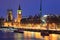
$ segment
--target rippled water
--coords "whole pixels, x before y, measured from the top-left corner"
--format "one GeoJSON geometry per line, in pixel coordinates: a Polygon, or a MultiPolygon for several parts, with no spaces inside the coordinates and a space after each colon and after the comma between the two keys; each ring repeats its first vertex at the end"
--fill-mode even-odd
{"type": "Polygon", "coordinates": [[[20,33],[8,32],[1,32],[0,30],[0,40],[41,40],[38,38],[31,37],[33,38],[24,37],[24,34],[20,33]]]}
{"type": "MultiPolygon", "coordinates": [[[[39,35],[33,35],[33,34],[29,35],[29,33],[27,34],[27,33],[23,34],[22,33],[14,33],[14,32],[2,32],[2,31],[0,31],[0,40],[45,40],[44,38],[39,38],[40,37],[39,35]],[[26,36],[26,35],[29,35],[29,36],[26,36]],[[30,37],[29,37],[30,36],[30,37]],[[37,37],[36,36],[37,36],[37,37]]],[[[60,40],[60,35],[57,37],[57,40],[60,40]]],[[[47,38],[46,40],[48,40],[47,38]]],[[[48,37],[47,37],[48,38],[48,37]]]]}

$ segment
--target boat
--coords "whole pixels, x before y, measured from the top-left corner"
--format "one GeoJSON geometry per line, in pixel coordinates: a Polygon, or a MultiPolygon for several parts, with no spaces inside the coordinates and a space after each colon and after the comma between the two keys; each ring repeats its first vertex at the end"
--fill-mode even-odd
{"type": "Polygon", "coordinates": [[[15,29],[14,32],[19,33],[24,33],[24,31],[19,29],[18,27],[16,31],[15,29]]]}
{"type": "Polygon", "coordinates": [[[0,30],[3,32],[14,32],[14,30],[17,30],[12,27],[0,27],[0,30]]]}

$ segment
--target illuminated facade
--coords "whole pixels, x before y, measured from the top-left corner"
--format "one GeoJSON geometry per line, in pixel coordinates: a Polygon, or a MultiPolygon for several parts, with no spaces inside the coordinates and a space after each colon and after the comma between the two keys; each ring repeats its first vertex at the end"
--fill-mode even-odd
{"type": "Polygon", "coordinates": [[[6,21],[12,21],[13,19],[12,10],[7,10],[7,16],[6,21]]]}
{"type": "Polygon", "coordinates": [[[20,22],[22,18],[22,13],[21,15],[22,9],[21,11],[20,5],[17,11],[17,22],[20,22]]]}
{"type": "Polygon", "coordinates": [[[17,18],[15,19],[13,19],[12,10],[8,10],[7,15],[6,21],[4,21],[4,26],[9,27],[13,27],[17,28],[21,26],[20,23],[20,22],[22,18],[22,14],[21,16],[22,9],[21,11],[20,5],[17,11],[17,18]]]}
{"type": "MultiPolygon", "coordinates": [[[[5,21],[4,20],[4,25],[2,26],[11,27],[17,28],[21,28],[24,27],[22,28],[27,27],[27,28],[30,27],[35,27],[39,28],[42,27],[46,27],[47,25],[47,23],[42,24],[40,18],[40,17],[35,16],[32,18],[24,18],[23,20],[22,15],[22,11],[20,7],[20,5],[17,11],[17,18],[15,19],[13,19],[12,10],[8,10],[7,15],[7,17],[5,21]]],[[[51,24],[48,24],[49,28],[52,28],[52,25],[54,29],[56,26],[56,24],[54,23],[51,24]]],[[[40,9],[40,11],[41,11],[41,10],[40,9]]]]}

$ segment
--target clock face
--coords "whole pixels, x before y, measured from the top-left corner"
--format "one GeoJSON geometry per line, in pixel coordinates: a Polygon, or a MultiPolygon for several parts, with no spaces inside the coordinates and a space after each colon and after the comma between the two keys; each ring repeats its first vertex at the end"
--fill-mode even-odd
{"type": "Polygon", "coordinates": [[[17,12],[20,14],[21,14],[21,12],[17,12]]]}

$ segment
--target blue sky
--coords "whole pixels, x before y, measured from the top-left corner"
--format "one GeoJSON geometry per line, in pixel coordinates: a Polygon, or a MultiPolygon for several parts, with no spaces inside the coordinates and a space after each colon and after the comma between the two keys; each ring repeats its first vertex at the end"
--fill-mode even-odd
{"type": "MultiPolygon", "coordinates": [[[[20,4],[22,11],[22,16],[27,16],[31,15],[34,16],[35,14],[39,14],[40,8],[40,0],[0,0],[0,16],[6,17],[7,11],[7,9],[12,9],[13,11],[13,15],[16,17],[18,6],[19,8],[19,4],[20,4]]],[[[60,14],[60,0],[42,0],[42,11],[43,15],[46,14],[60,14]]]]}

